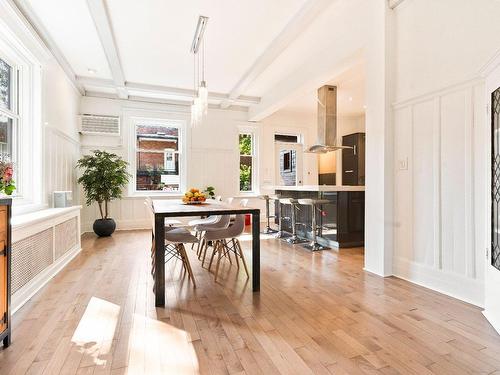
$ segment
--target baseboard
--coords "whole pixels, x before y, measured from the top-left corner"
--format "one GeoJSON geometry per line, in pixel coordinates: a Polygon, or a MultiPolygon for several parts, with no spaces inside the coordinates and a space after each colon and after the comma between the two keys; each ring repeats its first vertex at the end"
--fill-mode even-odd
{"type": "Polygon", "coordinates": [[[12,313],[14,313],[18,310],[43,287],[56,275],[72,260],[81,252],[81,247],[77,247],[67,252],[25,285],[12,295],[11,300],[11,305],[12,313]]]}
{"type": "Polygon", "coordinates": [[[401,258],[394,259],[393,271],[395,276],[408,281],[460,300],[480,307],[484,307],[484,282],[441,270],[438,270],[428,266],[401,258]]]}
{"type": "Polygon", "coordinates": [[[495,330],[500,334],[500,318],[499,316],[495,316],[495,314],[489,312],[488,310],[484,310],[482,313],[486,318],[495,330]]]}

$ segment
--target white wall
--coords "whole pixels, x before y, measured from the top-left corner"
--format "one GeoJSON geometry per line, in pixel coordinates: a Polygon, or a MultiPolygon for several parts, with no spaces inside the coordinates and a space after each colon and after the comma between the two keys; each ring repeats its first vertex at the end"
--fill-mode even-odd
{"type": "Polygon", "coordinates": [[[43,154],[44,165],[43,173],[45,192],[44,200],[50,207],[52,204],[52,191],[66,190],[75,192],[74,200],[75,204],[79,204],[79,198],[76,180],[77,176],[75,166],[80,154],[80,148],[78,136],[78,118],[81,96],[69,80],[55,60],[51,59],[43,66],[42,74],[43,88],[42,94],[43,154]]]}
{"type": "MultiPolygon", "coordinates": [[[[29,147],[25,164],[21,166],[36,179],[32,183],[35,191],[34,195],[39,198],[32,207],[20,206],[18,200],[14,200],[14,214],[26,209],[38,209],[51,204],[50,196],[53,190],[74,190],[76,185],[76,177],[74,169],[74,164],[79,154],[79,147],[77,133],[77,116],[79,112],[80,94],[68,78],[51,53],[16,9],[12,7],[10,2],[1,2],[0,7],[0,38],[16,46],[21,53],[27,56],[32,62],[36,84],[33,101],[37,103],[41,95],[40,107],[36,104],[31,123],[25,123],[24,126],[32,126],[32,134],[43,138],[34,140],[33,145],[26,139],[21,139],[22,146],[29,147]],[[13,41],[11,35],[14,35],[13,41]]],[[[79,201],[77,196],[74,201],[79,201]]]]}
{"type": "Polygon", "coordinates": [[[395,9],[395,67],[394,74],[395,92],[394,119],[395,169],[395,193],[394,274],[481,306],[484,302],[484,260],[488,239],[484,230],[486,213],[485,201],[489,182],[486,178],[483,135],[486,124],[484,86],[478,72],[500,47],[500,8],[498,2],[493,0],[468,1],[446,0],[407,0],[395,9]]]}
{"type": "MultiPolygon", "coordinates": [[[[265,186],[274,185],[274,149],[273,138],[274,132],[289,132],[303,134],[306,141],[310,142],[312,129],[309,120],[287,114],[280,113],[261,123],[246,122],[247,112],[210,109],[205,123],[192,130],[189,125],[189,107],[177,106],[90,97],[82,97],[80,113],[107,115],[117,115],[121,117],[122,137],[81,136],[81,149],[83,154],[95,149],[105,149],[121,156],[126,160],[130,160],[129,133],[132,128],[131,117],[170,118],[174,116],[185,119],[187,123],[186,141],[187,175],[187,186],[203,188],[210,185],[216,187],[216,194],[225,197],[243,196],[239,193],[239,164],[238,135],[239,129],[253,129],[257,136],[260,193],[270,192],[265,186]]],[[[112,217],[116,220],[118,229],[147,228],[149,223],[143,202],[144,197],[126,193],[123,199],[113,202],[110,208],[112,217]]],[[[91,231],[93,221],[98,217],[97,206],[83,208],[82,217],[82,231],[91,231]]],[[[310,183],[317,183],[317,170],[316,162],[306,162],[304,168],[309,177],[306,181],[310,183]]],[[[253,196],[251,204],[264,209],[263,201],[253,196]]]]}

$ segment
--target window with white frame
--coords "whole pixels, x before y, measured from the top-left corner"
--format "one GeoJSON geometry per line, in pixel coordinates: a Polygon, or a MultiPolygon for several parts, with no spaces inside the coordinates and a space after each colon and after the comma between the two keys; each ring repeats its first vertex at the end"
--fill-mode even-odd
{"type": "Polygon", "coordinates": [[[14,162],[16,161],[14,142],[15,142],[14,136],[17,126],[19,118],[17,95],[16,96],[18,79],[17,70],[14,66],[0,57],[0,156],[4,159],[6,158],[14,162]]]}
{"type": "Polygon", "coordinates": [[[181,170],[182,166],[181,141],[181,128],[179,124],[175,123],[151,121],[147,120],[139,120],[135,122],[136,167],[135,178],[135,191],[140,192],[177,192],[181,191],[181,170]]]}
{"type": "Polygon", "coordinates": [[[255,135],[251,132],[239,132],[239,188],[240,192],[256,192],[256,159],[255,135]]]}
{"type": "MultiPolygon", "coordinates": [[[[19,78],[18,71],[14,64],[7,61],[4,57],[0,56],[0,158],[4,160],[9,160],[15,163],[17,161],[16,152],[16,147],[15,142],[17,141],[15,135],[20,120],[20,116],[18,100],[19,78]]],[[[18,182],[18,189],[19,187],[19,180],[18,182]]]]}

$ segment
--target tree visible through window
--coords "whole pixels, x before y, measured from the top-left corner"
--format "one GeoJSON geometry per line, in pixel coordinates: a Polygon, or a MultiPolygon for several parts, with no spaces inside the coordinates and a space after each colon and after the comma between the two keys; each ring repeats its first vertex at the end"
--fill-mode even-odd
{"type": "Polygon", "coordinates": [[[136,191],[171,191],[176,192],[180,190],[180,150],[179,146],[180,140],[180,131],[177,126],[142,123],[136,124],[136,191]]]}
{"type": "Polygon", "coordinates": [[[239,135],[240,165],[240,191],[244,192],[253,190],[253,159],[254,147],[253,142],[253,138],[252,134],[247,133],[243,133],[239,135]]]}

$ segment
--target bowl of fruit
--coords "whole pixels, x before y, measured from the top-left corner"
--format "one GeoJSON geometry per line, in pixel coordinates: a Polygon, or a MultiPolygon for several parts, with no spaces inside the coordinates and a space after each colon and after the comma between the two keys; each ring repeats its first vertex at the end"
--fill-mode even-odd
{"type": "Polygon", "coordinates": [[[198,189],[192,188],[191,187],[184,195],[182,199],[183,203],[186,204],[201,204],[205,202],[206,200],[206,195],[198,189]]]}

